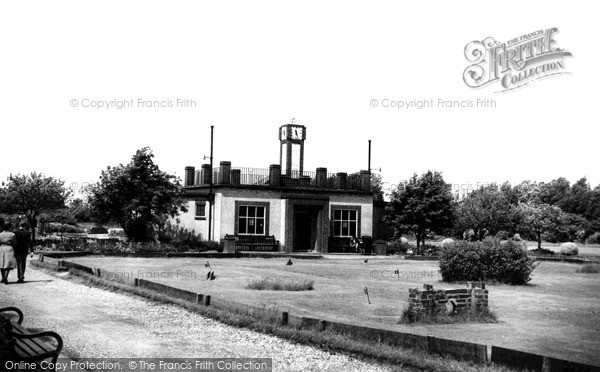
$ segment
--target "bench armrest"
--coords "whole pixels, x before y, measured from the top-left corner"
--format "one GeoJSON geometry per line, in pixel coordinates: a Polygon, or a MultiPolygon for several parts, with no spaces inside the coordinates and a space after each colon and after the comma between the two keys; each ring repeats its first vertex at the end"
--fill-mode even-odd
{"type": "Polygon", "coordinates": [[[5,308],[0,308],[0,313],[5,312],[13,312],[17,314],[19,319],[18,318],[17,324],[21,324],[23,320],[23,314],[21,310],[15,307],[3,307],[5,308]]]}

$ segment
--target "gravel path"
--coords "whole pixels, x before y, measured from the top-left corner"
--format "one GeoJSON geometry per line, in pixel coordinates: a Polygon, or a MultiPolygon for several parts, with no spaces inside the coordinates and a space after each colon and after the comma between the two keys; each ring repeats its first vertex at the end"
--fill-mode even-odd
{"type": "MultiPolygon", "coordinates": [[[[224,358],[241,357],[273,358],[274,371],[387,371],[396,370],[389,367],[366,363],[347,356],[328,353],[309,346],[299,345],[271,336],[222,324],[172,305],[159,304],[143,299],[71,282],[35,269],[28,265],[25,284],[0,285],[0,306],[17,306],[25,313],[24,326],[31,329],[54,330],[62,336],[65,344],[64,352],[65,356],[92,358],[125,357],[185,358],[214,357],[224,358]]],[[[11,272],[11,281],[15,280],[15,273],[11,272]]]]}

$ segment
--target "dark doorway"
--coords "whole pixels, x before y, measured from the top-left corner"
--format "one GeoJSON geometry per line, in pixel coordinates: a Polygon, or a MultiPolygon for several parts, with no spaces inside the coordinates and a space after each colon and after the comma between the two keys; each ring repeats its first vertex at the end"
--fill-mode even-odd
{"type": "Polygon", "coordinates": [[[322,206],[297,205],[294,208],[294,251],[306,252],[311,251],[317,251],[318,221],[319,213],[322,209],[322,206]]]}

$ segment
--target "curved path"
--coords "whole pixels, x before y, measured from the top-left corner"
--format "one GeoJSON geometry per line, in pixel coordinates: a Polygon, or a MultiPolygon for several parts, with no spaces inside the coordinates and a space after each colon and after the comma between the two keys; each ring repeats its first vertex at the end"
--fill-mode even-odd
{"type": "MultiPolygon", "coordinates": [[[[63,355],[73,358],[104,358],[127,357],[182,358],[217,357],[222,358],[245,357],[256,357],[273,358],[274,371],[392,371],[390,367],[367,363],[344,355],[332,354],[313,347],[295,344],[269,335],[225,325],[173,305],[158,304],[141,298],[91,287],[45,273],[28,265],[25,284],[0,285],[0,307],[15,306],[23,310],[25,317],[23,324],[28,329],[54,330],[62,336],[65,344],[63,355]]],[[[14,281],[15,272],[11,272],[9,280],[14,281]]],[[[68,272],[57,275],[69,276],[68,272]]]]}

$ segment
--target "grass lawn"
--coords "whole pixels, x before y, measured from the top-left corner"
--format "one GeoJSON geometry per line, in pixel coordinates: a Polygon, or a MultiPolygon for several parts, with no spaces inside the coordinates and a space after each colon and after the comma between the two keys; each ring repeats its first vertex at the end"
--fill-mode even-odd
{"type": "Polygon", "coordinates": [[[397,324],[402,310],[407,304],[408,288],[421,287],[425,283],[433,284],[435,289],[458,288],[464,285],[441,283],[437,273],[438,263],[434,261],[413,261],[392,257],[369,257],[367,265],[361,256],[330,256],[320,260],[294,260],[291,266],[286,265],[287,259],[281,258],[263,259],[209,259],[210,264],[216,275],[216,280],[206,281],[206,259],[188,258],[146,258],[78,257],[70,260],[92,267],[96,267],[124,275],[142,278],[214,296],[254,305],[279,308],[297,315],[306,315],[350,323],[507,347],[593,364],[600,365],[600,296],[600,273],[575,273],[580,265],[554,262],[543,262],[534,270],[531,282],[525,286],[489,285],[491,310],[497,314],[499,322],[494,324],[441,324],[415,325],[397,324]],[[264,278],[286,281],[314,280],[314,290],[294,292],[246,289],[247,283],[264,278]],[[367,303],[364,287],[368,287],[372,305],[367,303]]]}

